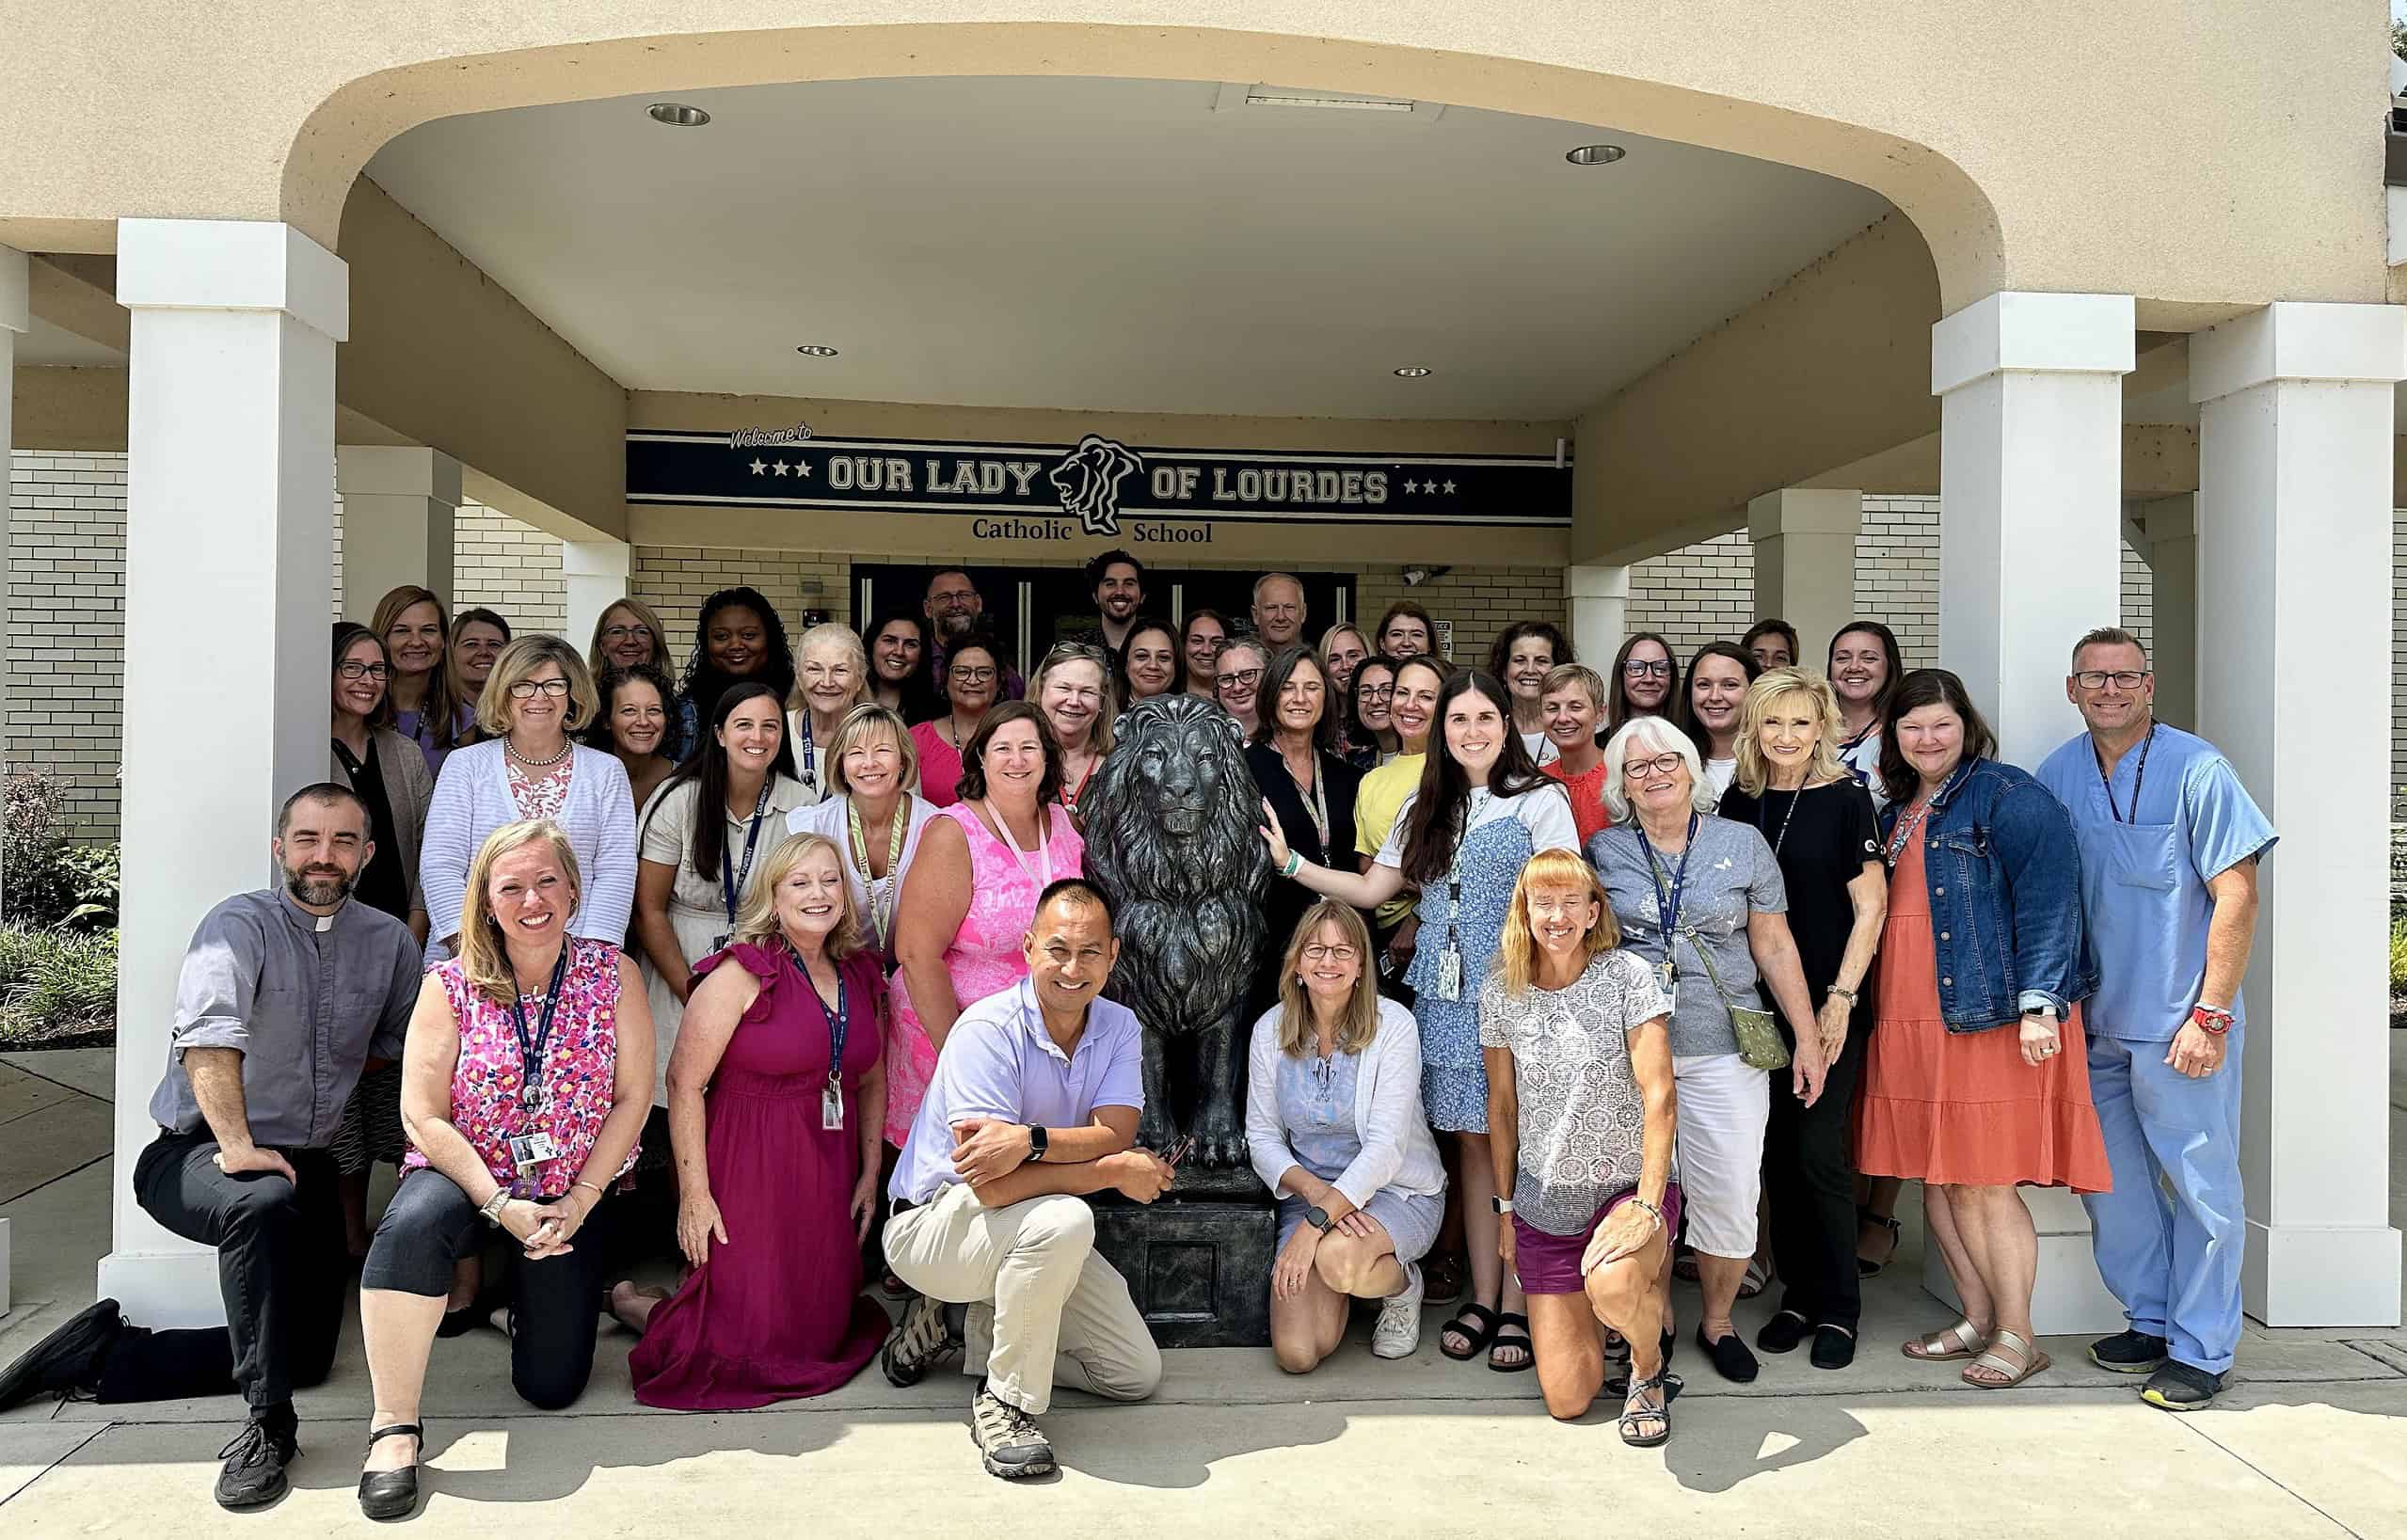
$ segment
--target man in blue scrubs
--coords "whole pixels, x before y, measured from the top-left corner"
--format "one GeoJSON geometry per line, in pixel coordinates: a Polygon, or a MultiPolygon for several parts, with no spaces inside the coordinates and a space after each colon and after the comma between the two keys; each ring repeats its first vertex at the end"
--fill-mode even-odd
{"type": "Polygon", "coordinates": [[[2144,648],[2128,631],[2110,627],[2091,631],[2076,645],[2065,691],[2089,727],[2045,760],[2036,775],[2070,810],[2080,849],[2082,900],[2100,986],[2085,1006],[2091,1089],[2112,1165],[2113,1191],[2085,1198],[2100,1275],[2126,1308],[2128,1329],[2091,1344],[2092,1361],[2112,1372],[2149,1375],[2143,1399],[2176,1412],[2207,1405],[2221,1389],[2241,1334],[2240,1277],[2245,1228],[2239,1152],[2243,1007],[2239,990],[2251,949],[2257,903],[2256,863],[2277,837],[2227,760],[2206,740],[2153,720],[2153,678],[2144,648]]]}

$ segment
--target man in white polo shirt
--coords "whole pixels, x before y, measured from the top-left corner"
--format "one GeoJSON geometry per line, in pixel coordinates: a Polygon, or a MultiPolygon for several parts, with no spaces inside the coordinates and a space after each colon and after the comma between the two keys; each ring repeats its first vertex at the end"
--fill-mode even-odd
{"type": "Polygon", "coordinates": [[[1094,1219],[1084,1195],[1110,1189],[1148,1204],[1172,1183],[1172,1167],[1132,1144],[1143,1103],[1140,1026],[1130,1008],[1099,997],[1119,954],[1108,900],[1083,880],[1070,877],[1044,889],[1024,943],[1029,977],[963,1010],[948,1040],[890,1184],[895,1211],[884,1233],[888,1266],[919,1294],[883,1353],[884,1371],[896,1386],[916,1385],[935,1363],[965,1348],[964,1371],[980,1376],[972,1402],[972,1427],[986,1470],[1006,1480],[1046,1473],[1056,1468],[1050,1444],[1031,1420],[1047,1409],[1056,1377],[1098,1395],[1133,1402],[1150,1395],[1160,1380],[1160,1355],[1122,1276],[1094,1250],[1094,1219]],[[957,1327],[949,1307],[966,1307],[957,1327]]]}

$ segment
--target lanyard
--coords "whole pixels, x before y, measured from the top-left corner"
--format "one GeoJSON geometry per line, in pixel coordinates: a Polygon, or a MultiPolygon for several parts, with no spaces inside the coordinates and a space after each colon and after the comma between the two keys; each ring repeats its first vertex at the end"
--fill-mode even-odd
{"type": "Polygon", "coordinates": [[[886,891],[881,907],[876,881],[871,872],[865,831],[856,802],[848,795],[846,799],[849,844],[869,900],[872,939],[882,955],[888,954],[891,923],[900,884],[900,860],[910,818],[908,800],[899,802],[893,813],[887,864],[886,891]]]}
{"type": "Polygon", "coordinates": [[[1100,764],[1101,756],[1097,755],[1090,758],[1086,771],[1080,778],[1075,788],[1064,783],[1059,794],[1060,801],[1064,809],[1075,816],[1078,802],[1100,764]]]}
{"type": "Polygon", "coordinates": [[[815,794],[819,788],[816,772],[816,754],[809,706],[805,703],[798,714],[798,731],[802,751],[802,779],[806,787],[815,794]]]}
{"type": "Polygon", "coordinates": [[[827,1024],[831,1044],[831,1053],[828,1083],[831,1088],[838,1087],[849,1028],[849,992],[841,966],[837,966],[837,1004],[832,1015],[811,976],[800,953],[789,939],[786,943],[789,955],[805,985],[805,991],[827,1024]]]}
{"type": "Polygon", "coordinates": [[[1887,864],[1893,868],[1915,830],[1924,822],[1939,798],[1948,794],[1970,767],[1972,761],[1968,759],[1954,770],[1938,788],[1923,799],[1919,809],[1912,812],[1910,818],[1901,813],[1886,849],[1887,864]]]}
{"type": "Polygon", "coordinates": [[[571,942],[564,937],[561,954],[555,962],[544,998],[536,1029],[530,1035],[521,996],[514,991],[511,1001],[514,1026],[521,1059],[522,1076],[521,1102],[530,1108],[539,1108],[543,1102],[541,1084],[556,1008],[561,994],[571,942]]]}
{"type": "Polygon", "coordinates": [[[740,901],[753,864],[757,843],[775,776],[772,773],[766,775],[751,820],[741,868],[734,867],[731,860],[728,841],[722,841],[723,897],[730,931],[735,928],[740,901]]]}
{"type": "Polygon", "coordinates": [[[1027,855],[1017,845],[1007,822],[994,807],[990,799],[984,799],[980,805],[1022,872],[1038,882],[1040,891],[1053,881],[1044,810],[1040,804],[1036,852],[1042,871],[1031,870],[1027,855]]]}
{"type": "Polygon", "coordinates": [[[1671,961],[1673,940],[1682,907],[1686,867],[1696,844],[1699,822],[1698,815],[1693,812],[1688,823],[1686,841],[1668,893],[1664,886],[1662,863],[1642,827],[1637,831],[1650,858],[1650,879],[1654,889],[1660,924],[1665,939],[1666,964],[1671,961]]]}
{"type": "MultiPolygon", "coordinates": [[[[1777,862],[1784,843],[1785,837],[1797,806],[1801,801],[1805,788],[1801,787],[1792,794],[1792,799],[1772,846],[1777,862]]],[[[1756,806],[1760,833],[1761,831],[1764,806],[1763,802],[1759,800],[1756,806]]],[[[1766,797],[1770,793],[1767,786],[1766,797]]]]}
{"type": "MultiPolygon", "coordinates": [[[[1312,758],[1313,769],[1309,788],[1309,799],[1305,805],[1325,857],[1329,845],[1331,830],[1322,770],[1316,750],[1312,758]]],[[[1299,792],[1307,789],[1299,786],[1299,792]]]]}
{"type": "Polygon", "coordinates": [[[2110,812],[2116,821],[2136,824],[2141,794],[2144,785],[2144,776],[2158,724],[2152,722],[2147,735],[2144,741],[2135,771],[2134,790],[2130,815],[2127,820],[2115,802],[2111,778],[2104,768],[2100,766],[2100,774],[2110,807],[2110,812]]]}

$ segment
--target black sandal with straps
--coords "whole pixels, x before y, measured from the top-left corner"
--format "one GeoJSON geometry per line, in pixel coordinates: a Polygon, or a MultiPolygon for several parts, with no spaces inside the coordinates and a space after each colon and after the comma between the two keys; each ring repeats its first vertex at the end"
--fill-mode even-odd
{"type": "MultiPolygon", "coordinates": [[[[373,1520],[391,1520],[406,1517],[415,1512],[419,1502],[419,1461],[414,1459],[410,1465],[392,1470],[362,1472],[358,1496],[362,1514],[373,1520]]],[[[387,1437],[409,1436],[418,1442],[421,1459],[423,1452],[423,1432],[422,1423],[393,1424],[374,1430],[369,1437],[369,1450],[387,1437]]]]}
{"type": "Polygon", "coordinates": [[[1442,1328],[1440,1350],[1444,1357],[1459,1361],[1467,1361],[1487,1348],[1497,1334],[1502,1319],[1495,1310],[1476,1302],[1465,1303],[1442,1328]],[[1461,1337],[1469,1344],[1459,1353],[1445,1341],[1445,1333],[1461,1337]]]}
{"type": "Polygon", "coordinates": [[[1534,1344],[1526,1316],[1517,1312],[1506,1312],[1498,1316],[1496,1328],[1489,1347],[1489,1370],[1500,1373],[1518,1373],[1533,1371],[1535,1365],[1534,1344]],[[1498,1363],[1495,1357],[1496,1351],[1507,1349],[1519,1350],[1523,1357],[1519,1363],[1498,1363]],[[1515,1335],[1506,1337],[1508,1330],[1515,1335]]]}

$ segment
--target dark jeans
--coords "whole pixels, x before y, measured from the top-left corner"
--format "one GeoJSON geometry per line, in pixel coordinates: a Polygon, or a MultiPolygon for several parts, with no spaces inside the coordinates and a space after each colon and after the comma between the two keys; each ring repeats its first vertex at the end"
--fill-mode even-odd
{"type": "Polygon", "coordinates": [[[103,1368],[96,1399],[110,1403],[214,1396],[239,1389],[254,1414],[289,1405],[294,1389],[322,1383],[331,1369],[348,1291],[349,1266],[334,1163],[328,1151],[281,1150],[298,1182],[270,1172],[229,1176],[213,1162],[219,1145],[205,1130],[185,1135],[164,1131],[138,1157],[132,1182],[138,1205],[166,1230],[217,1249],[226,1326],[127,1332],[120,1337],[103,1368]]]}
{"type": "Polygon", "coordinates": [[[1830,1067],[1821,1097],[1811,1108],[1804,1106],[1793,1091],[1790,1071],[1773,1072],[1764,1159],[1772,1256],[1785,1289],[1781,1305],[1818,1326],[1826,1323],[1855,1330],[1860,1315],[1860,1278],[1856,1261],[1857,1215],[1851,1138],[1852,1111],[1865,1050],[1865,1011],[1857,1011],[1840,1058],[1830,1067]]]}
{"type": "MultiPolygon", "coordinates": [[[[579,1397],[590,1378],[598,1332],[607,1234],[591,1222],[579,1233],[568,1253],[531,1262],[514,1249],[511,1253],[512,1386],[524,1400],[544,1410],[564,1409],[579,1397]]],[[[429,1167],[406,1172],[378,1226],[361,1277],[362,1290],[389,1290],[423,1296],[447,1295],[455,1261],[481,1248],[491,1230],[466,1194],[451,1179],[429,1167]]]]}

